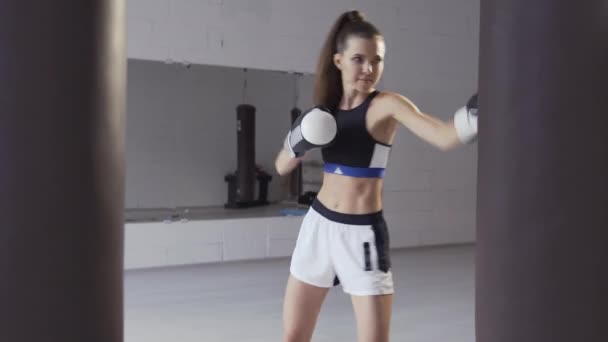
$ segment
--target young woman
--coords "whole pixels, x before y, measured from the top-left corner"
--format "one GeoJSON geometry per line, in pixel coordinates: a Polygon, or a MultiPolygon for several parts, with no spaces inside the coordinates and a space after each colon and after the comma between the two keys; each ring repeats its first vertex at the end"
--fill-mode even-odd
{"type": "Polygon", "coordinates": [[[351,297],[356,318],[359,341],[388,341],[393,289],[388,232],[383,216],[381,196],[384,172],[393,140],[399,125],[403,125],[420,138],[442,150],[448,150],[473,140],[477,131],[476,95],[472,97],[467,105],[456,112],[453,121],[444,122],[421,112],[413,103],[403,96],[392,92],[380,92],[375,88],[383,72],[384,65],[385,43],[382,34],[356,10],[341,15],[332,27],[321,53],[317,69],[314,93],[315,108],[305,113],[296,121],[276,159],[275,166],[279,174],[284,175],[294,169],[310,148],[320,147],[325,164],[323,182],[316,199],[304,218],[292,258],[284,302],[284,341],[310,341],[322,303],[329,289],[339,283],[351,297]]]}

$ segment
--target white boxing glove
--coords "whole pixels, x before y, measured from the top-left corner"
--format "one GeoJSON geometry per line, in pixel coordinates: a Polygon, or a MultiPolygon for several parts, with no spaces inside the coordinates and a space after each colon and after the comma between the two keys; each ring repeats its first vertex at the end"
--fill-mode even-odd
{"type": "Polygon", "coordinates": [[[477,123],[478,117],[478,104],[477,102],[478,96],[476,92],[468,101],[466,105],[458,110],[454,115],[454,125],[459,138],[462,143],[470,143],[476,140],[478,129],[477,123]]]}
{"type": "Polygon", "coordinates": [[[325,108],[317,106],[310,109],[303,113],[296,119],[286,137],[284,143],[284,149],[289,152],[292,158],[303,156],[305,152],[313,148],[317,148],[326,146],[330,144],[336,136],[337,128],[337,124],[335,119],[331,112],[325,108]]]}

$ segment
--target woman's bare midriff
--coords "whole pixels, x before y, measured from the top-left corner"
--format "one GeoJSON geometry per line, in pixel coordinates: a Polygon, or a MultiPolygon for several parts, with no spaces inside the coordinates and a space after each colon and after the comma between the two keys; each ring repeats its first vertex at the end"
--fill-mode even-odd
{"type": "Polygon", "coordinates": [[[381,195],[383,182],[382,178],[360,178],[328,173],[324,173],[323,184],[316,198],[326,207],[331,210],[342,213],[353,214],[361,214],[374,213],[382,210],[382,202],[381,195]]]}

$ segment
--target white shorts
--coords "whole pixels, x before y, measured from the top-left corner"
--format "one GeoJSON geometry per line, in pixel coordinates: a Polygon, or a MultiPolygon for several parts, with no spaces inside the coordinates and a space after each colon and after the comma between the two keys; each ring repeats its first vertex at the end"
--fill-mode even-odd
{"type": "Polygon", "coordinates": [[[376,213],[359,215],[334,212],[322,205],[319,201],[315,200],[303,220],[300,230],[295,249],[292,256],[290,270],[292,276],[301,281],[315,286],[328,288],[341,283],[345,293],[358,296],[390,294],[394,292],[389,253],[389,242],[388,231],[381,211],[376,213]]]}

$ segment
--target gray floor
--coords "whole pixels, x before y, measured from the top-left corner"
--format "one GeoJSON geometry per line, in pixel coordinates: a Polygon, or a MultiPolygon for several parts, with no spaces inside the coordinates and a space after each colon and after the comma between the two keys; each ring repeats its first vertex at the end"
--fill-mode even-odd
{"type": "MultiPolygon", "coordinates": [[[[125,276],[125,342],[131,342],[258,342],[281,341],[281,312],[282,298],[289,265],[288,258],[254,262],[250,261],[145,270],[126,271],[125,276]]],[[[449,247],[396,250],[392,251],[394,277],[396,289],[391,330],[391,341],[434,342],[474,342],[474,245],[462,245],[449,247]]],[[[354,317],[349,297],[339,287],[332,290],[323,306],[313,341],[356,341],[354,317]]]]}

